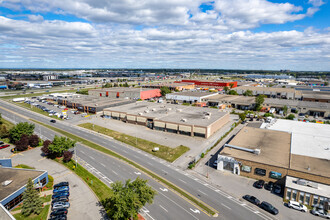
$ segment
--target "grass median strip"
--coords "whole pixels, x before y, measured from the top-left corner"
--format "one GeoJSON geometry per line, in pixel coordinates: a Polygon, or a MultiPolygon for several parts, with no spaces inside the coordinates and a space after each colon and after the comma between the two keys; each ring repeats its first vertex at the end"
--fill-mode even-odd
{"type": "Polygon", "coordinates": [[[148,153],[152,154],[157,157],[161,158],[170,162],[172,162],[189,150],[189,148],[181,145],[175,148],[173,148],[155,143],[150,141],[135,137],[115,131],[106,128],[90,123],[79,124],[80,128],[81,127],[112,137],[116,140],[120,141],[127,144],[135,147],[148,153]],[[160,151],[153,151],[154,147],[158,147],[160,151]]]}
{"type": "Polygon", "coordinates": [[[48,117],[53,118],[60,120],[63,120],[54,115],[53,116],[49,116],[49,113],[32,105],[25,103],[11,103],[19,106],[20,106],[31,111],[44,115],[48,117]]]}
{"type": "Polygon", "coordinates": [[[153,178],[161,182],[191,201],[192,202],[211,215],[217,214],[216,213],[216,211],[212,208],[205,204],[199,200],[175,185],[159,176],[151,171],[128,159],[108,149],[96,144],[92,142],[77,136],[70,133],[49,125],[45,124],[33,119],[29,119],[34,122],[42,125],[74,140],[90,147],[94,149],[104,153],[120,159],[133,166],[147,174],[153,178]]]}

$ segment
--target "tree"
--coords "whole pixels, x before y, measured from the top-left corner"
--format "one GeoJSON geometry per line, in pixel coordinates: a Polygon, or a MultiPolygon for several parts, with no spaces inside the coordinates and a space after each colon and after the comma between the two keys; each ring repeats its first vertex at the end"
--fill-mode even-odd
{"type": "Polygon", "coordinates": [[[64,151],[68,150],[69,149],[74,147],[76,142],[68,138],[62,137],[60,137],[56,135],[55,136],[51,144],[48,146],[49,152],[52,156],[62,156],[64,151]]]}
{"type": "Polygon", "coordinates": [[[261,108],[263,103],[264,103],[264,98],[267,96],[263,95],[258,95],[255,99],[256,104],[255,109],[256,107],[256,111],[260,111],[261,108]]]}
{"type": "Polygon", "coordinates": [[[112,195],[108,198],[103,201],[103,204],[110,218],[115,220],[120,219],[126,220],[132,218],[137,220],[137,215],[140,209],[147,203],[151,204],[153,201],[155,194],[156,196],[156,191],[151,188],[153,187],[148,186],[147,183],[148,180],[144,180],[138,177],[135,181],[131,182],[130,179],[126,181],[125,186],[122,182],[118,181],[111,184],[112,190],[112,195]]]}
{"type": "Polygon", "coordinates": [[[20,139],[20,140],[15,143],[16,147],[16,150],[21,151],[27,150],[27,149],[29,145],[29,137],[25,134],[23,134],[20,139]]]}
{"type": "Polygon", "coordinates": [[[327,80],[324,84],[324,86],[328,86],[329,84],[327,80]]]}
{"type": "Polygon", "coordinates": [[[226,85],[224,88],[225,93],[226,93],[230,90],[229,89],[226,85]]]}
{"type": "Polygon", "coordinates": [[[286,119],[292,120],[296,117],[292,114],[291,114],[287,116],[286,119]]]}
{"type": "Polygon", "coordinates": [[[104,88],[110,88],[111,86],[111,84],[110,83],[106,83],[106,84],[101,87],[104,88]]]}
{"type": "Polygon", "coordinates": [[[170,91],[169,87],[164,86],[160,88],[161,92],[162,97],[163,96],[166,96],[166,94],[171,93],[171,89],[170,91]]]}
{"type": "Polygon", "coordinates": [[[30,124],[27,122],[21,122],[17,124],[13,128],[9,130],[9,134],[11,143],[15,143],[20,140],[22,135],[25,134],[28,136],[32,135],[34,131],[35,126],[34,124],[30,124]]]}
{"type": "Polygon", "coordinates": [[[50,153],[49,148],[50,143],[51,145],[51,141],[49,140],[45,140],[43,143],[43,148],[42,146],[41,151],[46,155],[48,155],[50,153]]]}
{"type": "Polygon", "coordinates": [[[0,138],[5,138],[9,136],[9,131],[7,130],[7,126],[3,124],[2,124],[0,128],[0,138]]]}
{"type": "Polygon", "coordinates": [[[122,85],[125,87],[129,87],[129,86],[127,82],[126,82],[122,85]]]}
{"type": "Polygon", "coordinates": [[[240,120],[243,121],[246,119],[246,115],[244,113],[240,113],[239,116],[240,120]]]}
{"type": "Polygon", "coordinates": [[[22,214],[27,217],[28,216],[31,214],[35,214],[39,215],[42,210],[42,204],[43,204],[39,196],[38,192],[34,189],[34,185],[30,177],[29,179],[26,188],[26,189],[23,194],[23,199],[22,214]]]}
{"type": "Polygon", "coordinates": [[[242,94],[245,96],[253,96],[253,92],[251,90],[247,90],[242,94]]]}
{"type": "Polygon", "coordinates": [[[31,135],[29,138],[29,145],[32,147],[36,147],[39,145],[40,139],[39,141],[39,136],[37,135],[31,135]]]}
{"type": "Polygon", "coordinates": [[[237,91],[234,90],[230,90],[228,94],[231,95],[238,95],[237,91]]]}
{"type": "Polygon", "coordinates": [[[285,104],[282,109],[285,116],[287,114],[288,108],[285,104]]]}
{"type": "Polygon", "coordinates": [[[73,155],[71,151],[64,151],[63,154],[63,161],[65,162],[69,162],[71,159],[73,155]]]}

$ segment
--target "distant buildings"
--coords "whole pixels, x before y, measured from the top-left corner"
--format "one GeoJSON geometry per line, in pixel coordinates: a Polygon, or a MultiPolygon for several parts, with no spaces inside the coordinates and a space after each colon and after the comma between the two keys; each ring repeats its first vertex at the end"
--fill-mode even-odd
{"type": "Polygon", "coordinates": [[[113,88],[95,89],[89,90],[88,94],[91,96],[107,97],[112,98],[124,98],[136,100],[140,99],[142,100],[154,98],[161,97],[160,89],[155,89],[135,88],[128,88],[124,87],[120,88],[113,88]]]}

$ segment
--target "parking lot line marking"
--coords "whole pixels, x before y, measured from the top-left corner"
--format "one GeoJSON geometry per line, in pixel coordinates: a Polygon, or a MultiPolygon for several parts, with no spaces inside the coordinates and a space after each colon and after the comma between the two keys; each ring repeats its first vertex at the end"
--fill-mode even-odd
{"type": "Polygon", "coordinates": [[[231,210],[231,208],[227,206],[222,203],[220,204],[225,207],[230,210],[231,210]]]}
{"type": "Polygon", "coordinates": [[[159,205],[161,208],[167,212],[169,211],[167,210],[163,207],[163,206],[159,205]]]}
{"type": "Polygon", "coordinates": [[[208,195],[204,192],[200,190],[198,190],[199,192],[207,196],[208,195]]]}

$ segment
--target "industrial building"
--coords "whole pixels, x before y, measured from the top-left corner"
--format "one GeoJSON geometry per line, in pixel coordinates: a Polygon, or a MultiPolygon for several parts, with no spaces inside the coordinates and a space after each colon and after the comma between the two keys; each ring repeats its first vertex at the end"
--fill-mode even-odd
{"type": "Polygon", "coordinates": [[[175,81],[175,83],[194,83],[196,87],[208,87],[215,88],[224,87],[233,88],[237,87],[237,81],[225,82],[213,81],[209,81],[191,80],[184,80],[184,79],[181,81],[175,81]]]}
{"type": "Polygon", "coordinates": [[[162,87],[167,87],[172,91],[177,91],[190,90],[195,88],[195,84],[193,83],[155,83],[151,84],[146,84],[142,86],[145,88],[156,88],[160,89],[162,87]]]}
{"type": "Polygon", "coordinates": [[[69,108],[77,109],[78,110],[82,112],[91,113],[96,113],[101,112],[106,108],[110,107],[119,106],[135,102],[134,100],[126,99],[122,99],[112,98],[114,99],[103,97],[99,97],[83,95],[73,97],[69,98],[58,98],[57,101],[59,105],[63,105],[69,108]]]}
{"type": "Polygon", "coordinates": [[[46,171],[26,169],[21,169],[6,167],[0,167],[0,183],[1,181],[0,190],[0,204],[4,206],[8,210],[12,209],[22,202],[23,193],[25,190],[27,182],[31,178],[34,183],[36,188],[41,188],[48,183],[48,172],[46,171]]]}
{"type": "Polygon", "coordinates": [[[202,102],[203,101],[207,102],[207,105],[210,106],[218,107],[222,105],[225,105],[226,107],[230,107],[242,110],[253,110],[255,107],[255,97],[242,96],[232,95],[216,94],[216,95],[208,97],[203,98],[202,102]]]}
{"type": "Polygon", "coordinates": [[[116,88],[112,88],[94,89],[87,91],[90,96],[106,97],[111,98],[124,98],[136,100],[140,99],[143,100],[161,97],[161,93],[160,89],[153,89],[139,88],[135,88],[120,87],[116,88]]]}
{"type": "Polygon", "coordinates": [[[330,199],[329,189],[330,181],[330,174],[329,170],[330,164],[330,152],[329,148],[330,138],[330,126],[321,124],[309,123],[281,119],[268,123],[262,124],[261,128],[245,127],[227,144],[222,147],[218,159],[217,170],[228,170],[235,174],[245,176],[252,178],[275,182],[285,186],[284,192],[285,198],[302,202],[308,205],[319,206],[324,206],[330,199]]]}
{"type": "Polygon", "coordinates": [[[123,122],[137,124],[145,126],[151,129],[190,136],[196,136],[205,138],[209,137],[230,121],[229,113],[220,111],[217,109],[206,109],[189,106],[169,104],[148,102],[142,101],[122,106],[104,109],[103,113],[105,117],[123,121],[123,122]]]}
{"type": "Polygon", "coordinates": [[[240,95],[242,95],[248,90],[252,91],[252,94],[256,96],[259,95],[264,95],[269,98],[276,98],[287,99],[300,100],[302,97],[302,92],[294,89],[288,88],[267,87],[262,87],[246,86],[241,86],[233,89],[240,95]]]}
{"type": "Polygon", "coordinates": [[[200,102],[205,99],[209,97],[213,97],[213,96],[217,95],[217,93],[213,93],[200,91],[191,91],[193,92],[188,91],[186,92],[182,92],[172,93],[166,94],[166,99],[169,100],[173,100],[185,103],[190,103],[190,104],[198,102],[200,102]]]}
{"type": "Polygon", "coordinates": [[[302,100],[304,101],[317,102],[321,102],[330,103],[330,92],[328,92],[322,91],[324,92],[318,91],[302,91],[302,100]]]}

